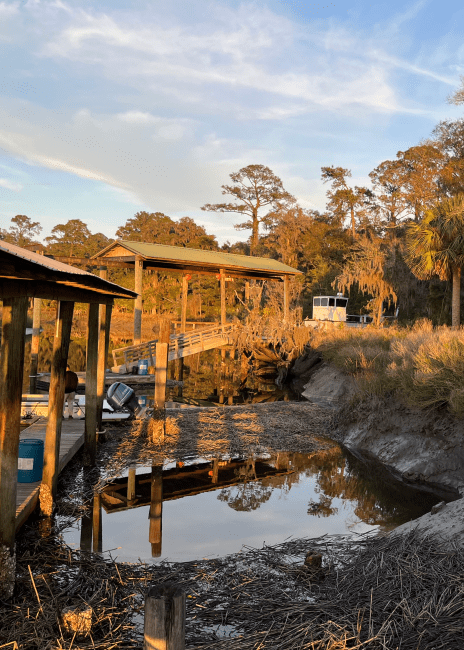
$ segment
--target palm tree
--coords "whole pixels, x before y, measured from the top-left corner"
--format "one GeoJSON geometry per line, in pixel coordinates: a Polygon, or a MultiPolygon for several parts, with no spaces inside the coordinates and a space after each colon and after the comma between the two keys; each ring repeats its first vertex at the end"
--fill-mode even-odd
{"type": "Polygon", "coordinates": [[[436,275],[442,280],[452,280],[452,326],[454,330],[460,327],[460,298],[461,270],[464,264],[464,194],[459,194],[452,198],[442,200],[426,212],[423,220],[419,223],[409,223],[407,231],[407,260],[411,270],[420,279],[429,279],[436,275]]]}

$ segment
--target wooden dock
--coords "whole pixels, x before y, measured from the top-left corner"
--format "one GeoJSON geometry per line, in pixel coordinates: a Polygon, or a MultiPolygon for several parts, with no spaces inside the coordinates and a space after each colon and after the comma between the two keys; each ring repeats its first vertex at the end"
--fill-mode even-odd
{"type": "MultiPolygon", "coordinates": [[[[62,421],[61,443],[60,445],[59,468],[60,472],[74,456],[84,443],[84,429],[85,423],[84,419],[80,420],[75,419],[62,421]]],[[[16,532],[34,510],[38,503],[39,495],[40,482],[32,483],[17,483],[16,508],[16,532]]],[[[20,439],[27,439],[29,438],[45,440],[47,422],[47,418],[40,418],[36,422],[22,431],[20,435],[20,439]]]]}

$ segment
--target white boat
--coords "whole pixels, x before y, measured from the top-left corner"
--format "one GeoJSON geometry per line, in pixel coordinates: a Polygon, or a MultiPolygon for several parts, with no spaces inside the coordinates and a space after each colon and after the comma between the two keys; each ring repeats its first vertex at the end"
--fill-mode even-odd
{"type": "Polygon", "coordinates": [[[348,298],[339,293],[335,296],[317,296],[313,298],[313,319],[306,318],[304,321],[305,326],[316,328],[326,323],[339,324],[349,327],[364,327],[373,322],[372,316],[366,315],[351,315],[347,314],[347,308],[348,298]]]}

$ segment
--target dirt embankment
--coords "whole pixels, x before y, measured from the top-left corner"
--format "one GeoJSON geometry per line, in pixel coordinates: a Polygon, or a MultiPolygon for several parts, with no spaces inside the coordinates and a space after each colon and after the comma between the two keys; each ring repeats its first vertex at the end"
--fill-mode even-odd
{"type": "Polygon", "coordinates": [[[332,435],[361,460],[380,462],[399,481],[439,494],[446,501],[457,500],[398,529],[409,530],[412,526],[428,535],[439,535],[446,541],[464,545],[464,422],[452,416],[446,409],[426,411],[408,408],[394,400],[386,398],[357,399],[356,382],[338,369],[323,363],[313,363],[311,372],[307,372],[305,388],[303,394],[309,401],[332,410],[334,418],[332,435]]]}

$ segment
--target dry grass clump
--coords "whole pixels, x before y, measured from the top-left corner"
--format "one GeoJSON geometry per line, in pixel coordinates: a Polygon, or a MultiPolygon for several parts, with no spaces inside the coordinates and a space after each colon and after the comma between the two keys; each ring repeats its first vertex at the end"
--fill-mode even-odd
{"type": "Polygon", "coordinates": [[[430,322],[424,319],[416,323],[412,328],[362,329],[341,328],[322,332],[316,331],[311,341],[311,346],[320,352],[326,360],[352,375],[357,379],[361,395],[383,395],[394,392],[410,406],[421,408],[434,408],[445,406],[458,417],[464,416],[464,330],[452,330],[447,327],[434,328],[430,322]]]}

